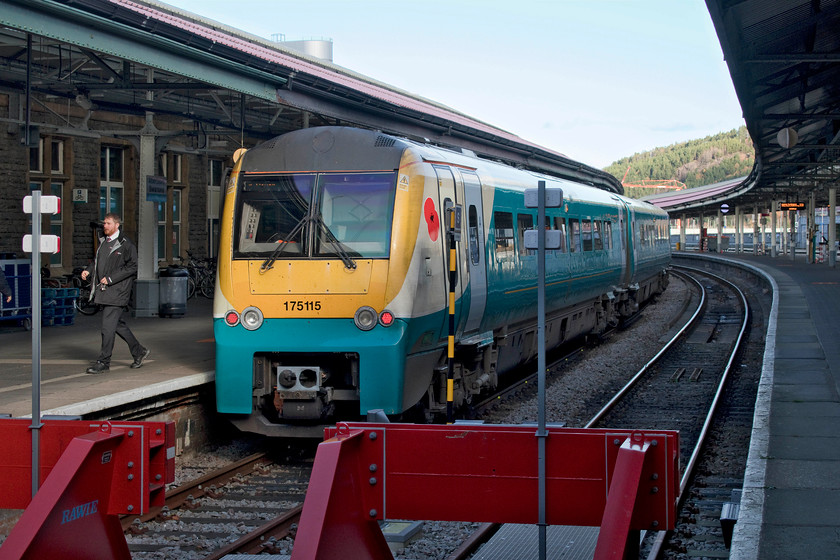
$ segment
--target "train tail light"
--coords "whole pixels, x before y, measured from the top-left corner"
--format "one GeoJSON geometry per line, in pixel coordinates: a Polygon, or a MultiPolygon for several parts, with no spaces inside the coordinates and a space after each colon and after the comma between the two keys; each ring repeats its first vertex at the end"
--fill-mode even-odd
{"type": "Polygon", "coordinates": [[[394,322],[395,318],[392,312],[388,310],[384,310],[379,316],[379,324],[385,327],[391,326],[394,322]]]}
{"type": "Polygon", "coordinates": [[[235,326],[239,324],[240,318],[239,314],[234,310],[230,310],[225,313],[224,317],[225,323],[229,326],[235,326]]]}

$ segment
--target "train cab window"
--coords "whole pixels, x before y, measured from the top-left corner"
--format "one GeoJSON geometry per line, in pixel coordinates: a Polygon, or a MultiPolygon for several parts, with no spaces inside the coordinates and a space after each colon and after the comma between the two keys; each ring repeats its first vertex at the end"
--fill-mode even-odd
{"type": "Polygon", "coordinates": [[[570,236],[570,240],[569,249],[571,253],[577,252],[581,252],[581,234],[580,221],[577,219],[573,218],[569,220],[570,236]]]}
{"type": "Polygon", "coordinates": [[[313,250],[315,256],[334,256],[342,252],[367,258],[380,258],[389,256],[391,226],[392,222],[396,180],[393,173],[376,174],[372,173],[319,174],[318,189],[320,200],[320,225],[313,250]]]}
{"type": "Polygon", "coordinates": [[[480,259],[478,237],[478,220],[477,209],[475,205],[470,205],[468,209],[468,224],[469,246],[469,251],[471,262],[475,265],[479,265],[480,259]]]}
{"type": "Polygon", "coordinates": [[[396,174],[392,172],[379,173],[346,173],[292,174],[241,178],[235,219],[234,258],[257,258],[280,254],[286,257],[316,257],[345,259],[349,257],[383,258],[389,255],[394,200],[396,189],[396,174]]]}
{"type": "Polygon", "coordinates": [[[283,252],[289,255],[301,255],[305,250],[304,228],[298,225],[304,223],[310,209],[311,195],[315,180],[315,174],[306,175],[289,175],[274,177],[247,178],[242,181],[237,216],[237,234],[235,238],[235,256],[258,256],[262,253],[272,253],[279,245],[283,245],[283,252]]]}
{"type": "Polygon", "coordinates": [[[534,217],[530,214],[517,214],[517,236],[519,247],[519,255],[532,255],[537,252],[532,249],[527,249],[525,246],[525,231],[534,228],[534,217]]]}
{"type": "Polygon", "coordinates": [[[565,218],[561,217],[554,217],[554,225],[553,229],[559,230],[560,234],[560,245],[559,252],[566,252],[567,248],[567,237],[566,222],[565,218]]]}
{"type": "Polygon", "coordinates": [[[494,224],[495,250],[498,257],[503,258],[513,255],[514,249],[514,241],[513,218],[511,213],[507,212],[494,212],[494,224]]]}

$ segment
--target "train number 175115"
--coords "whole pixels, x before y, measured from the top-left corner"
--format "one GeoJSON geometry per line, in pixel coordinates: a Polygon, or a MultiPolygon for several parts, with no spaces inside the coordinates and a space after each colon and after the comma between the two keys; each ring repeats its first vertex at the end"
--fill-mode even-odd
{"type": "Polygon", "coordinates": [[[284,307],[286,311],[317,311],[321,310],[321,301],[293,301],[284,301],[284,307]]]}

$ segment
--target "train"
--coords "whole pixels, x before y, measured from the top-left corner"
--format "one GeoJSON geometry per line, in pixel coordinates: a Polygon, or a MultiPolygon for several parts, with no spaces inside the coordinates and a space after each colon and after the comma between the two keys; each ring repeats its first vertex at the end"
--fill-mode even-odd
{"type": "Polygon", "coordinates": [[[670,255],[668,214],[655,206],[579,182],[525,170],[478,157],[473,153],[361,128],[329,126],[295,130],[238,154],[224,192],[213,315],[216,346],[216,407],[241,430],[279,437],[321,437],[324,426],[343,420],[361,420],[371,412],[401,421],[436,421],[448,410],[466,407],[483,392],[496,388],[505,375],[537,358],[538,254],[525,239],[538,223],[537,208],[526,208],[525,193],[545,180],[546,192],[562,192],[562,205],[544,210],[552,248],[544,251],[544,331],[548,350],[581,336],[594,336],[638,312],[639,306],[668,287],[670,255]]]}

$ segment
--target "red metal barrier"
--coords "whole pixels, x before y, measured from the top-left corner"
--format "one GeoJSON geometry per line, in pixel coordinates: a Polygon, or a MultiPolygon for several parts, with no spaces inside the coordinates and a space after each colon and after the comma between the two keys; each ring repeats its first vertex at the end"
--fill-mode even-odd
{"type": "MultiPolygon", "coordinates": [[[[341,558],[351,560],[393,558],[377,523],[384,519],[441,520],[533,524],[538,522],[538,472],[536,427],[530,426],[480,425],[341,424],[326,431],[327,440],[319,446],[291,559],[296,560],[341,558]]],[[[551,525],[602,526],[595,558],[623,558],[629,532],[644,529],[673,530],[679,489],[679,445],[677,431],[638,431],[550,428],[546,448],[547,523],[551,525]]]]}
{"type": "Polygon", "coordinates": [[[57,420],[45,420],[41,429],[40,477],[43,482],[34,498],[31,494],[32,457],[30,419],[0,419],[0,507],[26,510],[0,549],[0,560],[61,558],[65,560],[114,559],[131,559],[119,519],[119,514],[143,514],[154,506],[163,506],[165,497],[165,484],[174,480],[174,458],[175,424],[159,422],[100,422],[57,420]]]}

